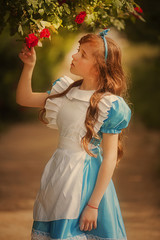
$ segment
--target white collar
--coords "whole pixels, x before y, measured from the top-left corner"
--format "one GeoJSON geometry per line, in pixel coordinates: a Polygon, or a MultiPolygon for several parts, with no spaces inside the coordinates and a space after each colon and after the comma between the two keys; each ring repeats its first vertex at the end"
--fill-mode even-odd
{"type": "Polygon", "coordinates": [[[83,90],[79,89],[79,86],[75,86],[77,87],[74,87],[71,89],[70,90],[66,95],[68,99],[72,100],[73,99],[77,99],[83,101],[89,102],[90,98],[92,95],[96,90],[83,90]]]}

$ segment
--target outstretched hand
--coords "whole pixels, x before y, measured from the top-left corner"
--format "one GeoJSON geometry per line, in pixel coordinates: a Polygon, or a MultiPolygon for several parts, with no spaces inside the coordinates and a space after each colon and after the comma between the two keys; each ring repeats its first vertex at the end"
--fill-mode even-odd
{"type": "Polygon", "coordinates": [[[95,209],[88,206],[86,206],[83,211],[80,217],[80,223],[79,221],[80,230],[83,231],[83,230],[86,231],[91,231],[93,227],[94,229],[98,226],[97,225],[98,209],[95,209]]]}
{"type": "Polygon", "coordinates": [[[30,66],[34,66],[36,62],[36,53],[34,47],[33,48],[32,46],[30,51],[29,49],[26,44],[27,43],[24,43],[21,51],[18,56],[19,56],[19,57],[22,61],[23,63],[30,66]]]}

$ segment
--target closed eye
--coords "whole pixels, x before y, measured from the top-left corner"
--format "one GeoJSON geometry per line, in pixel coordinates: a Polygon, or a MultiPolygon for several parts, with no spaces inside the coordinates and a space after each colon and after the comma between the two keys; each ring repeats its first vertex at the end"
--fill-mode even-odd
{"type": "MultiPolygon", "coordinates": [[[[77,49],[79,53],[80,49],[80,48],[77,49]]],[[[82,56],[85,57],[83,53],[82,52],[82,56]]]]}

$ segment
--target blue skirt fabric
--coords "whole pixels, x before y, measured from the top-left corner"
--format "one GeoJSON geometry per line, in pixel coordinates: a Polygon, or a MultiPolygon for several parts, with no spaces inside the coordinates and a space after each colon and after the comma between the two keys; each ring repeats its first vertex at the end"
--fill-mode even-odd
{"type": "Polygon", "coordinates": [[[83,177],[82,189],[81,196],[81,201],[79,215],[78,219],[63,219],[45,222],[43,221],[33,221],[33,224],[31,232],[31,240],[52,240],[67,239],[65,240],[83,239],[110,240],[127,240],[127,238],[124,224],[119,203],[114,185],[112,179],[111,179],[99,205],[97,223],[97,228],[90,231],[81,231],[79,224],[80,216],[87,203],[89,200],[92,193],[93,192],[100,166],[102,162],[102,157],[100,148],[93,149],[93,153],[97,154],[97,159],[86,154],[86,158],[84,162],[83,177]]]}

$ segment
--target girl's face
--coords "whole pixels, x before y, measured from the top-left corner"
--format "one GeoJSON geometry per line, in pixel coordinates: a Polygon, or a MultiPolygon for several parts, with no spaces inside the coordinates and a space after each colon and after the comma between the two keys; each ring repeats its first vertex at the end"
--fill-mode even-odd
{"type": "Polygon", "coordinates": [[[90,44],[91,43],[84,43],[82,44],[81,44],[77,50],[78,50],[78,52],[72,55],[72,59],[73,58],[70,70],[70,72],[76,75],[80,76],[84,78],[90,78],[94,77],[95,79],[95,70],[93,66],[94,64],[94,59],[92,55],[92,49],[93,49],[90,44]]]}

